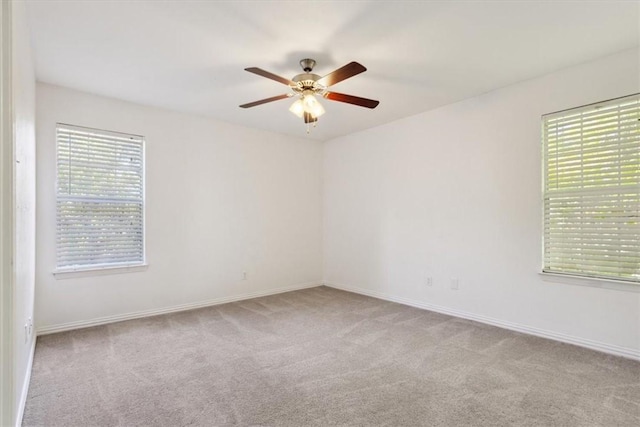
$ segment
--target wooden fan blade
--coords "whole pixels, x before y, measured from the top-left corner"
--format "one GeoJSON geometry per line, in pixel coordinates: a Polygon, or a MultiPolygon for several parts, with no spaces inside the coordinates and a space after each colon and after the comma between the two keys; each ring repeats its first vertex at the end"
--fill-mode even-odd
{"type": "Polygon", "coordinates": [[[317,82],[318,83],[326,87],[336,84],[344,80],[366,71],[366,68],[362,65],[356,62],[352,62],[348,64],[319,79],[317,82]]]}
{"type": "Polygon", "coordinates": [[[295,86],[296,83],[288,79],[279,76],[269,72],[256,67],[251,67],[249,68],[245,68],[245,72],[246,71],[265,77],[276,81],[289,86],[295,86]]]}
{"type": "Polygon", "coordinates": [[[325,94],[325,98],[335,101],[347,103],[364,107],[373,109],[379,105],[379,101],[340,93],[332,92],[328,92],[325,94]]]}
{"type": "Polygon", "coordinates": [[[245,104],[239,106],[239,107],[244,108],[249,108],[267,103],[283,99],[288,98],[292,95],[290,94],[282,94],[284,95],[280,95],[260,100],[245,104]]]}

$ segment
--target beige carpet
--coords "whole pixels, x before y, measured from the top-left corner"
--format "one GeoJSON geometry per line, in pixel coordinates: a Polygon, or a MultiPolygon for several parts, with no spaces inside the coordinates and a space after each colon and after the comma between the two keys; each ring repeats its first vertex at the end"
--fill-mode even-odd
{"type": "Polygon", "coordinates": [[[476,426],[640,426],[640,363],[576,347],[325,287],[320,287],[169,315],[129,321],[38,338],[31,383],[24,418],[25,426],[186,426],[190,425],[295,426],[476,426]]]}

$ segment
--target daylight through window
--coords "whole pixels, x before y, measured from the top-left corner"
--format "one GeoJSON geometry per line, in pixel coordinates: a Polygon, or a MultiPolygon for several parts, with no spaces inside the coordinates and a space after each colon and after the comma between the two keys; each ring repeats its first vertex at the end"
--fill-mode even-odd
{"type": "Polygon", "coordinates": [[[544,243],[543,268],[545,272],[640,282],[640,94],[543,116],[544,182],[544,243]]]}
{"type": "Polygon", "coordinates": [[[57,271],[79,270],[144,264],[144,139],[139,136],[66,125],[57,124],[57,227],[56,231],[57,271]]]}

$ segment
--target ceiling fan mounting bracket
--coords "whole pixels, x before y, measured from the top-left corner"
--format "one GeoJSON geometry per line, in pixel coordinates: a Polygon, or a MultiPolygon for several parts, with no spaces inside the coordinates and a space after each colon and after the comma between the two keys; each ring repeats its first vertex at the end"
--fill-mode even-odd
{"type": "Polygon", "coordinates": [[[299,64],[306,73],[310,73],[313,69],[316,63],[317,62],[313,59],[307,58],[300,60],[299,64]]]}

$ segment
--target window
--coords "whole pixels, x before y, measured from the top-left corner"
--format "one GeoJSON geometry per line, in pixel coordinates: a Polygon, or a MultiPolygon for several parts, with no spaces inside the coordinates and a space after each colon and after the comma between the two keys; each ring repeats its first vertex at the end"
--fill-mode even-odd
{"type": "Polygon", "coordinates": [[[61,124],[57,124],[57,198],[56,259],[58,272],[141,265],[145,262],[144,245],[144,141],[143,137],[61,124]]]}
{"type": "Polygon", "coordinates": [[[544,184],[544,239],[543,272],[636,282],[640,282],[640,95],[631,96],[543,116],[544,184]]]}

